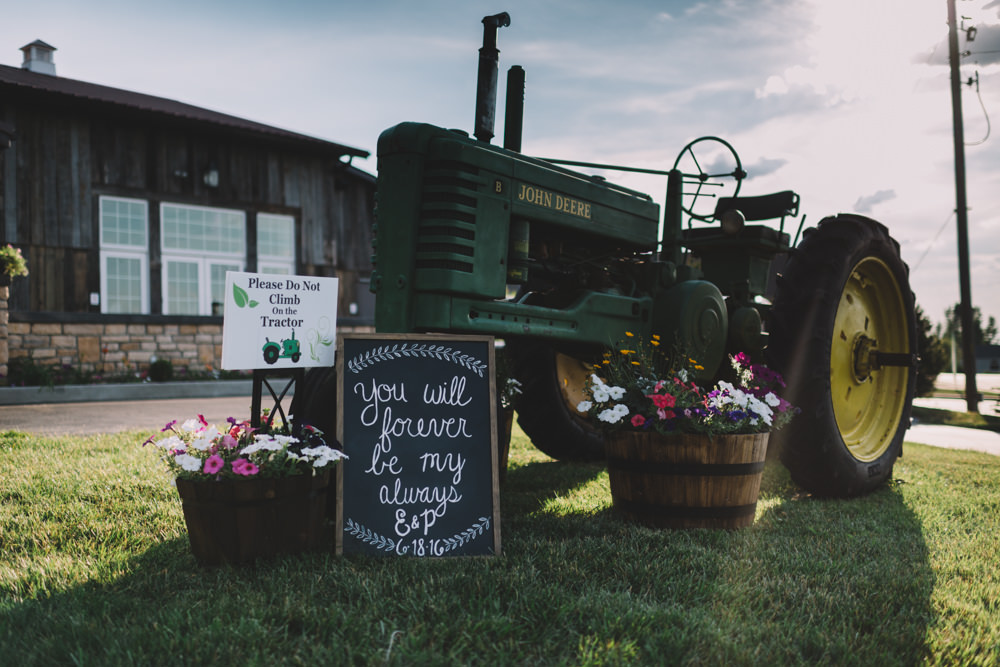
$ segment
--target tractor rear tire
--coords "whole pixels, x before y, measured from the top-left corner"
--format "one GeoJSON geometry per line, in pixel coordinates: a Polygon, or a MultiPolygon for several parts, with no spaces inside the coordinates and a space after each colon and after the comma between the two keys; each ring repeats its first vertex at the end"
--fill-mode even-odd
{"type": "Polygon", "coordinates": [[[882,224],[857,215],[841,215],[822,220],[817,228],[808,230],[778,279],[777,292],[769,318],[768,364],[786,378],[785,398],[802,410],[786,427],[771,436],[794,481],[812,494],[829,497],[850,497],[868,493],[891,477],[894,463],[901,454],[915,390],[916,372],[912,365],[878,366],[876,352],[910,354],[916,351],[916,323],[914,299],[908,280],[908,268],[900,256],[899,247],[882,224]]]}
{"type": "Polygon", "coordinates": [[[334,447],[337,436],[337,375],[335,366],[317,367],[308,369],[295,389],[288,413],[294,417],[294,421],[298,426],[309,425],[321,430],[328,445],[334,447]]]}
{"type": "Polygon", "coordinates": [[[595,461],[604,459],[605,435],[596,429],[592,423],[577,412],[576,405],[583,397],[584,382],[589,373],[589,365],[574,357],[560,353],[547,343],[537,341],[513,339],[506,342],[506,352],[512,375],[521,382],[521,393],[516,404],[518,424],[537,449],[555,459],[573,461],[595,461]]]}

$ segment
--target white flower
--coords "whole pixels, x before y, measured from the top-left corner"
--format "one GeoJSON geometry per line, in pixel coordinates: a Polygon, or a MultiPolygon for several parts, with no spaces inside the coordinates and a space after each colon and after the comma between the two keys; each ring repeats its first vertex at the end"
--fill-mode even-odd
{"type": "Polygon", "coordinates": [[[174,457],[174,461],[185,471],[196,472],[200,470],[202,465],[201,460],[194,456],[184,453],[186,454],[179,454],[174,457]]]}
{"type": "Polygon", "coordinates": [[[770,407],[765,403],[755,397],[750,397],[749,408],[752,412],[760,416],[760,417],[768,426],[772,425],[772,421],[773,413],[770,407]]]}
{"type": "Polygon", "coordinates": [[[212,426],[200,433],[198,438],[192,441],[191,447],[197,450],[202,451],[208,450],[213,445],[216,438],[220,435],[215,426],[212,426]]]}
{"type": "Polygon", "coordinates": [[[181,429],[186,432],[196,432],[202,430],[203,426],[199,420],[195,419],[188,419],[182,424],[181,429]]]}
{"type": "Polygon", "coordinates": [[[576,409],[580,412],[588,412],[593,406],[593,402],[585,400],[579,402],[576,409]]]}
{"type": "Polygon", "coordinates": [[[608,392],[612,400],[621,400],[625,393],[625,389],[617,386],[613,386],[608,388],[608,392]]]}
{"type": "Polygon", "coordinates": [[[592,396],[594,400],[599,403],[607,402],[610,398],[610,394],[605,384],[600,386],[595,386],[592,390],[592,396]]]}
{"type": "Polygon", "coordinates": [[[298,442],[298,439],[291,436],[281,435],[257,434],[254,436],[255,442],[241,449],[240,454],[248,455],[262,450],[271,451],[279,451],[286,448],[291,443],[298,442]]]}
{"type": "Polygon", "coordinates": [[[611,408],[605,409],[598,414],[598,418],[602,421],[612,424],[620,422],[623,417],[627,416],[629,411],[626,405],[618,404],[611,408]]]}
{"type": "Polygon", "coordinates": [[[780,404],[780,399],[772,392],[768,392],[764,397],[764,401],[771,407],[778,407],[780,404]]]}
{"type": "Polygon", "coordinates": [[[732,402],[742,409],[746,409],[750,402],[751,396],[738,389],[734,389],[732,393],[732,402]]]}
{"type": "Polygon", "coordinates": [[[173,450],[186,450],[187,444],[185,442],[175,435],[171,436],[155,442],[156,446],[162,449],[170,451],[173,450]]]}
{"type": "Polygon", "coordinates": [[[315,467],[322,467],[329,463],[338,461],[343,458],[348,458],[340,451],[325,445],[316,447],[306,448],[302,448],[302,454],[314,458],[312,465],[315,467]]]}

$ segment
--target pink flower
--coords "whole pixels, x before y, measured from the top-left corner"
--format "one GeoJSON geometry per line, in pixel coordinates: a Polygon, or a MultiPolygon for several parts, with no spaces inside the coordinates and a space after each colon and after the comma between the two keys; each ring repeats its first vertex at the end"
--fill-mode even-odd
{"type": "Polygon", "coordinates": [[[652,401],[656,407],[661,409],[675,406],[676,398],[670,394],[652,394],[646,396],[652,400],[652,401]]]}
{"type": "Polygon", "coordinates": [[[224,467],[225,463],[221,456],[214,454],[206,459],[203,469],[203,472],[210,475],[218,473],[224,467]]]}
{"type": "Polygon", "coordinates": [[[639,414],[635,414],[631,419],[631,423],[633,427],[640,427],[646,422],[643,416],[639,414]]]}
{"type": "Polygon", "coordinates": [[[227,449],[232,449],[238,446],[238,442],[232,435],[228,433],[222,437],[220,442],[221,446],[227,449]]]}
{"type": "Polygon", "coordinates": [[[244,476],[253,476],[259,472],[258,466],[249,460],[244,458],[240,458],[233,461],[232,465],[233,473],[244,476]]]}
{"type": "Polygon", "coordinates": [[[657,410],[657,414],[660,420],[665,420],[672,419],[676,416],[674,412],[670,410],[666,410],[662,408],[657,410]]]}

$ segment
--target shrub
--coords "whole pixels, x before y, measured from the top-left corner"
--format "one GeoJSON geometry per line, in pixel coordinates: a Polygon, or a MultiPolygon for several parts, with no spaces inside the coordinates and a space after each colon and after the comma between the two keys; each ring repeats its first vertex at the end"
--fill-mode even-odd
{"type": "Polygon", "coordinates": [[[173,378],[174,371],[172,362],[165,359],[158,359],[150,364],[149,372],[148,376],[152,382],[166,382],[173,378]]]}

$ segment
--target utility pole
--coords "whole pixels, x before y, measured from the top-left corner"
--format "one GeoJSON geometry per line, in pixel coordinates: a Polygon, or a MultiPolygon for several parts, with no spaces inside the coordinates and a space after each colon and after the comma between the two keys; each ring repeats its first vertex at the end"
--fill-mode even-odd
{"type": "Polygon", "coordinates": [[[962,332],[962,354],[965,376],[965,393],[968,412],[978,412],[978,393],[976,383],[975,352],[974,348],[969,249],[964,146],[964,133],[961,98],[961,85],[957,29],[956,0],[947,0],[949,33],[948,37],[953,119],[955,171],[956,177],[956,203],[960,297],[960,317],[962,332]]]}

